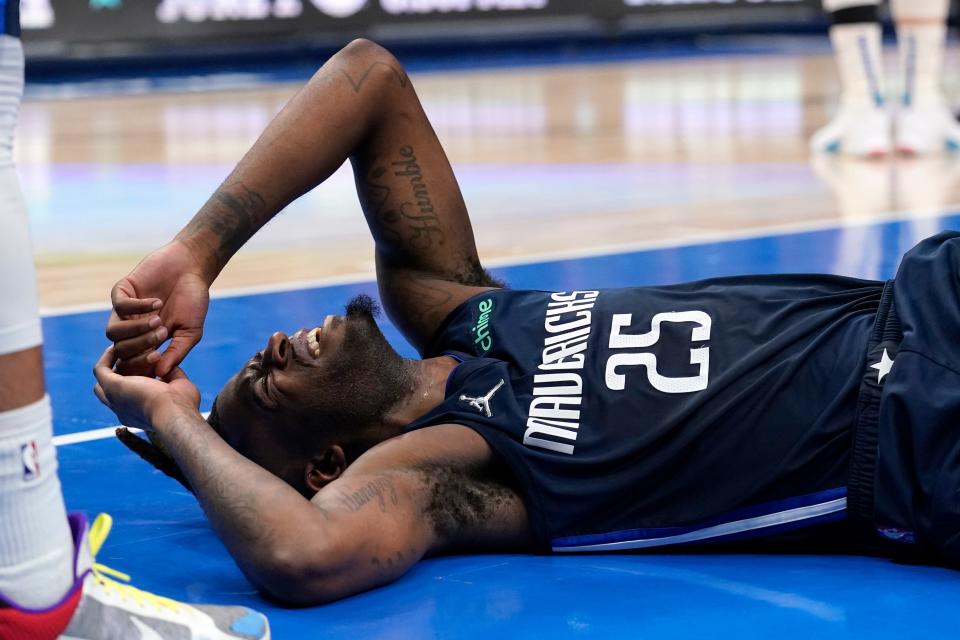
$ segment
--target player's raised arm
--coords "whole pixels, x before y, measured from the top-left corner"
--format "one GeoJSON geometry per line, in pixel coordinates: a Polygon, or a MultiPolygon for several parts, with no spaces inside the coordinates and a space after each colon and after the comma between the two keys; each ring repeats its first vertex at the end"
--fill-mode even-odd
{"type": "Polygon", "coordinates": [[[377,248],[378,275],[386,309],[413,343],[422,348],[448,312],[479,287],[496,285],[481,268],[464,202],[446,157],[403,68],[389,52],[372,42],[358,39],[329,60],[275,118],[219,188],[171,243],[146,258],[112,292],[114,311],[107,333],[125,366],[156,364],[157,375],[169,373],[201,338],[209,286],[238,249],[267,222],[292,201],[326,179],[349,158],[353,164],[358,193],[377,248]],[[172,343],[162,357],[153,350],[170,337],[172,343]],[[149,326],[149,315],[158,312],[163,323],[149,326]]]}

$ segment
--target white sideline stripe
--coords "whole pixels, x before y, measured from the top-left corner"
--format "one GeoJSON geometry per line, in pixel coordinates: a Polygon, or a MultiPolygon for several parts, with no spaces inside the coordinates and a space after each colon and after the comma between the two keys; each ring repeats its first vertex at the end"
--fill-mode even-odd
{"type": "MultiPolygon", "coordinates": [[[[833,229],[851,228],[890,223],[901,223],[921,219],[936,218],[956,214],[960,203],[939,207],[891,212],[852,219],[794,223],[754,227],[726,232],[696,232],[682,238],[614,244],[591,248],[537,253],[483,260],[484,266],[491,267],[517,266],[568,259],[597,257],[648,250],[684,247],[720,242],[751,239],[779,235],[788,235],[833,229]]],[[[372,272],[359,272],[316,279],[294,281],[254,286],[217,289],[211,292],[211,299],[232,298],[259,294],[276,293],[329,286],[366,283],[374,281],[376,275],[372,272]]],[[[110,302],[101,302],[59,307],[41,307],[41,316],[50,317],[110,310],[110,302]]]]}
{"type": "MultiPolygon", "coordinates": [[[[122,425],[117,425],[112,427],[108,427],[61,435],[52,437],[54,446],[62,446],[110,438],[114,436],[115,430],[122,425]]],[[[141,433],[141,429],[130,428],[131,431],[141,433]]]]}
{"type": "Polygon", "coordinates": [[[791,523],[835,513],[846,509],[847,498],[840,498],[831,501],[806,507],[801,507],[777,513],[727,523],[695,531],[668,537],[565,547],[553,547],[553,552],[614,551],[655,547],[697,541],[791,523]]]}
{"type": "MultiPolygon", "coordinates": [[[[115,436],[115,430],[124,425],[116,425],[114,426],[73,433],[56,436],[52,439],[54,446],[63,446],[111,438],[115,436]]],[[[133,428],[129,428],[130,431],[136,433],[143,433],[143,429],[133,428]]],[[[209,412],[205,412],[201,414],[205,420],[209,416],[209,412]]]]}

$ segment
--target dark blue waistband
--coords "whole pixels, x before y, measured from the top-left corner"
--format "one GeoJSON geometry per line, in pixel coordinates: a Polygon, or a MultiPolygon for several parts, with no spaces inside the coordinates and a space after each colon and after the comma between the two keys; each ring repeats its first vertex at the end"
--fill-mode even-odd
{"type": "Polygon", "coordinates": [[[902,328],[894,307],[894,280],[885,284],[877,314],[868,344],[865,362],[864,374],[859,393],[857,411],[853,432],[850,470],[848,482],[848,516],[854,529],[868,540],[875,540],[874,511],[874,487],[878,456],[880,406],[883,387],[878,380],[878,370],[872,365],[878,361],[885,350],[894,356],[903,338],[902,328]]]}

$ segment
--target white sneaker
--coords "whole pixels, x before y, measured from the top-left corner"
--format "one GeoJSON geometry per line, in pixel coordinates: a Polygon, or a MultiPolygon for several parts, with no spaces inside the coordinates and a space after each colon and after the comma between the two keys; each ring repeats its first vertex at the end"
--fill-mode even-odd
{"type": "Polygon", "coordinates": [[[895,117],[895,145],[898,152],[914,155],[926,155],[947,152],[951,153],[960,150],[960,125],[943,102],[920,106],[901,106],[895,117]]]}
{"type": "Polygon", "coordinates": [[[110,516],[101,513],[88,531],[84,516],[71,514],[70,521],[76,547],[75,562],[76,584],[56,606],[40,611],[26,610],[0,595],[0,636],[5,640],[51,640],[57,637],[64,640],[270,640],[269,623],[262,614],[243,607],[225,606],[191,605],[155,595],[113,580],[106,576],[114,576],[128,582],[129,577],[93,561],[113,526],[110,516]]]}
{"type": "Polygon", "coordinates": [[[830,123],[816,132],[811,139],[811,149],[814,153],[837,154],[866,158],[883,158],[892,152],[892,145],[889,116],[885,108],[848,108],[840,110],[830,123]]]}
{"type": "Polygon", "coordinates": [[[196,605],[190,605],[149,593],[110,579],[108,575],[128,581],[128,576],[93,561],[110,531],[112,520],[108,514],[100,514],[82,541],[77,560],[77,576],[86,573],[81,600],[67,628],[61,636],[61,640],[117,640],[124,639],[161,640],[167,638],[181,638],[193,640],[270,640],[268,621],[262,614],[243,607],[196,605]]]}

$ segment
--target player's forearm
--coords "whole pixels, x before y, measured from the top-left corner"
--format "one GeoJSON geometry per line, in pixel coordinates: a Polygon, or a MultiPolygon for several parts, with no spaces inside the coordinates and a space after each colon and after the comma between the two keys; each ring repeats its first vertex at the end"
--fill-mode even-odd
{"type": "Polygon", "coordinates": [[[215,278],[238,249],[264,225],[291,202],[324,181],[340,167],[377,125],[383,102],[378,86],[388,79],[397,82],[395,69],[382,70],[377,62],[378,48],[367,41],[350,44],[332,57],[290,101],[274,119],[232,172],[176,238],[194,249],[210,282],[215,278]]]}
{"type": "Polygon", "coordinates": [[[323,516],[313,505],[285,483],[235,451],[221,439],[199,415],[180,414],[156,424],[166,447],[189,481],[214,530],[245,574],[257,585],[282,600],[298,600],[294,595],[306,592],[323,578],[322,560],[329,545],[325,536],[323,516]]]}

